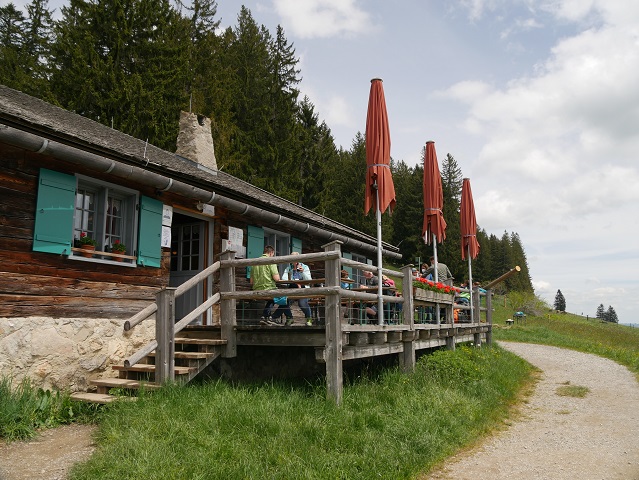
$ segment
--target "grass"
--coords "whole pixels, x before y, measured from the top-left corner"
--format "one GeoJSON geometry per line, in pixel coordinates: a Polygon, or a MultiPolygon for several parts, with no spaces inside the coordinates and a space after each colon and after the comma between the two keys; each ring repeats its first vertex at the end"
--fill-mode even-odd
{"type": "Polygon", "coordinates": [[[558,313],[547,309],[539,315],[527,315],[525,324],[517,323],[511,327],[505,328],[505,318],[512,318],[512,313],[517,310],[507,302],[504,308],[504,298],[495,298],[493,305],[495,309],[493,322],[495,326],[493,332],[493,339],[498,340],[545,344],[598,355],[612,360],[627,367],[639,377],[639,329],[627,326],[602,321],[598,319],[587,319],[581,316],[568,313],[558,313]]]}
{"type": "Polygon", "coordinates": [[[342,407],[327,400],[323,382],[313,385],[273,384],[246,386],[231,386],[221,381],[186,387],[168,387],[143,397],[136,403],[121,402],[106,409],[99,430],[99,448],[89,461],[71,470],[70,479],[178,479],[254,478],[285,479],[293,478],[324,479],[414,478],[485,433],[501,426],[517,394],[530,378],[530,365],[498,347],[484,348],[461,347],[454,351],[441,350],[420,359],[414,374],[404,374],[395,369],[361,377],[346,385],[342,407]]]}
{"type": "Polygon", "coordinates": [[[570,385],[564,385],[557,388],[556,395],[562,396],[566,396],[578,398],[585,398],[586,394],[590,392],[589,388],[584,386],[570,385]]]}
{"type": "Polygon", "coordinates": [[[48,428],[77,421],[88,421],[92,419],[96,411],[94,406],[72,402],[67,394],[33,387],[28,377],[13,388],[10,377],[1,377],[0,382],[0,438],[4,438],[9,441],[29,439],[35,436],[39,428],[48,428]]]}

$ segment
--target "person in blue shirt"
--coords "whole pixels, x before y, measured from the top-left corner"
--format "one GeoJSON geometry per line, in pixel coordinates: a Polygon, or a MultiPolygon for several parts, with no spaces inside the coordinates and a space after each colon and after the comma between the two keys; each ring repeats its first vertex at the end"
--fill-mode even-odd
{"type": "MultiPolygon", "coordinates": [[[[294,262],[288,265],[282,276],[282,280],[311,280],[312,278],[310,268],[305,264],[301,262],[294,262]]],[[[300,309],[301,309],[305,316],[306,326],[312,326],[312,315],[308,298],[300,298],[295,300],[297,301],[300,309]]],[[[292,318],[286,320],[286,325],[291,325],[293,322],[292,318]]],[[[289,308],[294,300],[288,300],[289,308]]],[[[292,252],[291,255],[297,255],[299,252],[292,252]]],[[[291,282],[291,287],[294,288],[295,283],[291,282]]],[[[275,318],[277,315],[277,311],[276,309],[274,316],[275,318]]],[[[310,285],[304,285],[307,289],[310,285]]],[[[303,286],[298,284],[298,288],[303,286]]]]}

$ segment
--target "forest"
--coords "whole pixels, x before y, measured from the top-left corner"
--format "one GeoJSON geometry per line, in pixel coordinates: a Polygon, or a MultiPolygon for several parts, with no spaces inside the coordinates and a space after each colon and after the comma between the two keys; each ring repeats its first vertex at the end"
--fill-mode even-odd
{"type": "MultiPolygon", "coordinates": [[[[241,6],[234,26],[220,30],[216,0],[193,0],[189,4],[164,0],[71,0],[54,16],[46,0],[34,0],[21,11],[12,2],[0,8],[0,83],[89,118],[170,151],[175,151],[180,110],[191,111],[211,118],[218,168],[297,204],[374,236],[376,229],[374,212],[363,215],[366,160],[364,134],[357,133],[348,150],[337,148],[330,129],[308,97],[300,98],[299,84],[302,78],[293,43],[289,42],[281,25],[273,33],[256,21],[250,10],[241,6]]],[[[432,246],[425,245],[421,233],[423,214],[423,168],[419,165],[412,167],[400,159],[390,159],[397,203],[393,214],[383,214],[383,240],[399,247],[405,263],[424,262],[432,255],[432,246]]],[[[473,279],[482,282],[491,281],[518,264],[523,271],[504,282],[507,290],[534,291],[522,242],[517,233],[504,231],[499,237],[478,227],[477,237],[482,249],[472,265],[473,279]]],[[[468,263],[462,259],[459,212],[463,174],[452,153],[439,160],[444,192],[444,217],[448,225],[444,242],[437,247],[439,260],[448,265],[458,286],[468,275],[468,263]]]]}

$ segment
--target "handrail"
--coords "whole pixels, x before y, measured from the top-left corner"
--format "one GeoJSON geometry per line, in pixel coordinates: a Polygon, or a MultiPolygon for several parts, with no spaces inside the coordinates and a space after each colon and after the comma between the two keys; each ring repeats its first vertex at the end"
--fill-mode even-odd
{"type": "Polygon", "coordinates": [[[485,286],[483,288],[487,290],[492,289],[492,287],[505,280],[514,274],[521,271],[521,268],[518,266],[516,266],[510,270],[491,282],[485,286]]]}
{"type": "MultiPolygon", "coordinates": [[[[200,281],[212,274],[216,273],[220,268],[220,262],[218,261],[208,267],[193,277],[176,288],[175,294],[176,298],[180,296],[194,286],[200,281]]],[[[142,310],[128,319],[124,323],[124,331],[128,331],[135,326],[145,320],[157,311],[157,304],[154,302],[146,307],[142,310]]]]}
{"type": "Polygon", "coordinates": [[[309,261],[330,260],[340,258],[339,252],[318,252],[314,253],[293,255],[289,255],[273,257],[263,257],[228,260],[220,260],[221,267],[244,267],[262,265],[281,264],[304,261],[305,260],[309,261]]]}
{"type": "Polygon", "coordinates": [[[128,331],[136,325],[147,318],[151,315],[157,311],[157,304],[154,302],[146,307],[142,310],[124,322],[124,330],[128,331]]]}
{"type": "MultiPolygon", "coordinates": [[[[341,258],[341,264],[347,266],[351,267],[355,267],[359,269],[374,272],[378,272],[377,266],[362,263],[351,259],[341,258]]],[[[382,268],[382,273],[390,276],[399,277],[403,276],[402,272],[397,271],[385,268],[382,268]]]]}
{"type": "Polygon", "coordinates": [[[209,308],[220,300],[220,293],[216,293],[208,299],[176,323],[174,329],[174,333],[178,333],[180,331],[192,321],[209,308]]]}
{"type": "Polygon", "coordinates": [[[220,261],[217,261],[188,280],[177,287],[175,293],[176,297],[178,297],[195,285],[201,280],[205,279],[210,275],[216,273],[220,268],[220,261]]]}

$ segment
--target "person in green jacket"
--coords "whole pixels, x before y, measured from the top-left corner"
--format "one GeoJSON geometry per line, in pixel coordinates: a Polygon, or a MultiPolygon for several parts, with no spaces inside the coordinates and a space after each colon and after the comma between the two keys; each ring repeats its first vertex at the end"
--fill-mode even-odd
{"type": "MultiPolygon", "coordinates": [[[[257,265],[252,267],[250,281],[253,290],[275,290],[277,287],[275,282],[280,280],[279,273],[275,264],[257,265]]],[[[262,313],[260,323],[264,325],[279,325],[273,321],[270,316],[270,311],[275,302],[271,299],[267,301],[262,313]]],[[[262,257],[274,257],[275,251],[271,245],[267,245],[264,249],[262,257]]],[[[288,305],[283,309],[287,319],[292,319],[292,314],[288,305]]]]}

